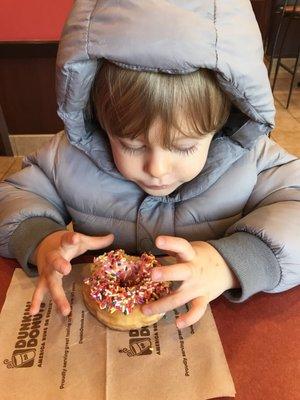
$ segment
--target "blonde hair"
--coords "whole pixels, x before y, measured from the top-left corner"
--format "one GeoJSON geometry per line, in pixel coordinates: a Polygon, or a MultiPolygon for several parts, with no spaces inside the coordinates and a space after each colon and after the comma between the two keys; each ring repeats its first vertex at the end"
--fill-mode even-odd
{"type": "Polygon", "coordinates": [[[98,70],[91,92],[91,101],[94,114],[104,130],[113,136],[135,138],[141,134],[145,134],[146,138],[152,124],[156,118],[160,116],[162,140],[164,146],[170,147],[177,131],[190,138],[217,132],[225,123],[229,115],[230,107],[230,101],[224,92],[219,87],[213,72],[207,69],[201,69],[189,74],[172,74],[149,72],[140,72],[122,68],[104,59],[103,65],[98,70]],[[189,132],[184,132],[180,125],[179,115],[184,116],[189,132]]]}

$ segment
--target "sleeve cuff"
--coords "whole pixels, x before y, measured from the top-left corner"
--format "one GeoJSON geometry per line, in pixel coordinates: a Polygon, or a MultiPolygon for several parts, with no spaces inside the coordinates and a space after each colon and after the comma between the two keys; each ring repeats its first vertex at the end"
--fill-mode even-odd
{"type": "Polygon", "coordinates": [[[236,276],[240,283],[240,289],[233,289],[225,292],[224,296],[233,302],[241,302],[247,299],[256,293],[270,290],[277,286],[281,277],[281,269],[276,257],[268,245],[255,235],[245,232],[236,232],[229,236],[216,240],[212,240],[208,241],[223,257],[236,276]]]}
{"type": "Polygon", "coordinates": [[[9,241],[9,248],[14,257],[15,257],[26,273],[30,276],[35,276],[38,274],[36,266],[28,262],[29,259],[32,253],[43,239],[50,234],[62,230],[67,230],[67,227],[57,223],[51,219],[43,217],[35,217],[24,220],[13,233],[9,241]]]}

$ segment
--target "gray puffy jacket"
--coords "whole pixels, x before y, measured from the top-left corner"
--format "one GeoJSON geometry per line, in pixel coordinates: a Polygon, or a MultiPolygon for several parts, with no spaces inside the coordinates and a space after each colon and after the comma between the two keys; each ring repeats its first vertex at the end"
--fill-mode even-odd
{"type": "Polygon", "coordinates": [[[0,255],[7,257],[16,257],[30,276],[37,272],[27,260],[40,241],[50,233],[62,229],[72,220],[75,231],[91,235],[115,234],[114,248],[120,247],[132,253],[139,253],[145,250],[160,254],[153,242],[158,234],[181,236],[189,240],[207,240],[221,253],[240,281],[241,289],[227,294],[232,301],[242,301],[258,291],[279,292],[297,285],[300,279],[300,161],[283,150],[267,136],[274,126],[274,104],[265,67],[260,33],[249,0],[203,1],[172,0],[168,1],[146,0],[130,0],[123,2],[112,0],[77,0],[63,32],[57,60],[57,84],[58,112],[65,125],[65,131],[58,133],[44,148],[24,158],[23,169],[0,184],[0,255]],[[213,70],[221,87],[230,97],[234,105],[229,119],[223,129],[213,139],[205,166],[199,175],[168,196],[159,197],[147,195],[135,184],[126,180],[115,167],[105,133],[87,117],[86,108],[92,83],[101,58],[111,60],[125,68],[171,73],[187,73],[203,67],[213,70]]]}

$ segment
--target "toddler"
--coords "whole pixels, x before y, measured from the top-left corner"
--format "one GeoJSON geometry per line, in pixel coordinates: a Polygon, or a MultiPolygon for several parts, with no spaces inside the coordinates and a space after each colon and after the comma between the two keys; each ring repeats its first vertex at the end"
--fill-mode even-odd
{"type": "Polygon", "coordinates": [[[288,289],[299,284],[300,249],[298,241],[300,234],[300,162],[267,137],[274,125],[274,106],[263,58],[261,39],[249,0],[233,0],[222,2],[166,1],[161,2],[145,0],[120,2],[77,0],[64,29],[57,59],[57,84],[58,112],[65,125],[65,130],[59,133],[44,147],[24,159],[23,169],[0,183],[0,254],[5,257],[15,257],[30,277],[39,274],[38,283],[32,299],[31,314],[37,314],[45,293],[49,291],[59,311],[66,316],[71,310],[62,285],[62,278],[71,272],[71,259],[90,250],[122,248],[133,255],[149,250],[157,256],[172,255],[175,259],[174,264],[153,269],[152,280],[182,282],[171,294],[143,307],[145,315],[165,312],[190,302],[190,309],[176,320],[179,328],[189,326],[200,319],[210,301],[223,294],[232,302],[241,302],[261,291],[273,293],[288,289]],[[74,232],[68,231],[67,226],[72,220],[74,232]]]}

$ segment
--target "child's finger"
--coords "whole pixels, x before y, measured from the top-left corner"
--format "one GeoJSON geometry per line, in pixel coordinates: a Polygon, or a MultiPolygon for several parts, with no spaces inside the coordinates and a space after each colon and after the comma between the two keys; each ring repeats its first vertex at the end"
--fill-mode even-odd
{"type": "Polygon", "coordinates": [[[153,281],[182,281],[190,278],[191,276],[192,270],[190,266],[185,263],[179,263],[173,265],[162,267],[156,267],[152,269],[151,273],[151,277],[153,281]]]}
{"type": "Polygon", "coordinates": [[[96,237],[83,235],[82,234],[82,238],[86,246],[86,249],[89,250],[95,250],[107,247],[108,246],[112,243],[114,239],[114,235],[113,234],[109,234],[105,236],[94,236],[96,237]]]}
{"type": "Polygon", "coordinates": [[[203,316],[206,310],[208,302],[206,296],[201,296],[196,298],[191,301],[191,307],[188,312],[179,316],[176,321],[176,324],[179,329],[190,326],[200,320],[203,316]]]}
{"type": "Polygon", "coordinates": [[[67,253],[73,250],[74,253],[77,253],[77,249],[80,244],[81,240],[80,234],[75,232],[67,232],[63,234],[60,240],[60,248],[63,252],[67,253]]]}
{"type": "Polygon", "coordinates": [[[44,277],[40,277],[36,288],[33,295],[31,305],[29,312],[32,315],[34,315],[38,313],[40,308],[40,306],[43,300],[44,296],[47,292],[48,291],[46,281],[44,277]]]}
{"type": "Polygon", "coordinates": [[[83,253],[88,250],[93,250],[102,248],[106,247],[112,243],[115,237],[111,234],[104,236],[96,236],[98,237],[89,236],[75,232],[66,232],[61,238],[61,247],[62,253],[66,258],[71,259],[83,253]]]}
{"type": "Polygon", "coordinates": [[[186,262],[190,261],[195,257],[195,252],[191,244],[186,240],[182,238],[170,236],[158,236],[156,239],[156,246],[161,249],[166,251],[169,254],[176,257],[178,261],[186,262]]]}
{"type": "Polygon", "coordinates": [[[71,263],[64,258],[63,258],[59,252],[55,251],[56,252],[53,252],[48,256],[46,260],[48,264],[52,266],[55,270],[63,275],[65,275],[69,274],[72,268],[71,263]]]}
{"type": "Polygon", "coordinates": [[[63,289],[62,284],[61,278],[56,275],[58,274],[53,274],[48,277],[47,282],[50,294],[59,311],[65,316],[69,314],[70,312],[70,306],[65,293],[63,289]]]}
{"type": "Polygon", "coordinates": [[[182,293],[183,292],[177,292],[164,297],[159,299],[155,301],[142,306],[142,312],[146,315],[158,314],[167,312],[172,310],[183,305],[189,301],[191,300],[187,295],[182,293]]]}

